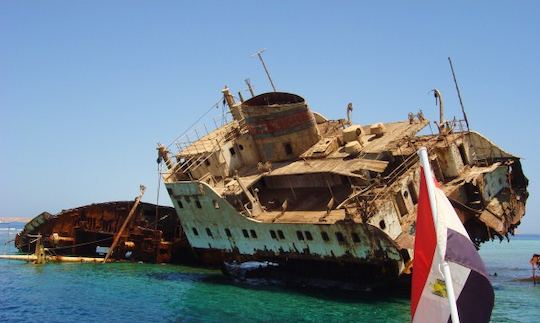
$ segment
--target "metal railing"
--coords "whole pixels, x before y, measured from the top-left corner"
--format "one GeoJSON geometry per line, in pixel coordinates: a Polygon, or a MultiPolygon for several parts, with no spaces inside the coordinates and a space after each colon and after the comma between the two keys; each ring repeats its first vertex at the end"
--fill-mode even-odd
{"type": "Polygon", "coordinates": [[[212,123],[210,126],[206,123],[209,120],[200,120],[200,122],[194,124],[189,128],[172,143],[168,147],[175,146],[177,151],[172,153],[177,159],[177,165],[173,168],[172,172],[177,173],[186,173],[204,163],[217,151],[221,150],[222,145],[226,142],[232,140],[237,137],[245,126],[245,124],[242,119],[240,122],[233,120],[231,113],[227,110],[222,112],[219,116],[209,118],[212,123]]]}

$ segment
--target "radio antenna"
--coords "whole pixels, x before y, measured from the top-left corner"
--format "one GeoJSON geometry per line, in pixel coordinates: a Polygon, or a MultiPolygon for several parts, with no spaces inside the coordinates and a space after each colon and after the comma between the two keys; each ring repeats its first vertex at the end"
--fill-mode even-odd
{"type": "Polygon", "coordinates": [[[467,131],[470,131],[467,116],[464,107],[458,84],[454,70],[452,62],[450,57],[448,57],[448,59],[453,77],[453,78],[458,96],[461,107],[462,113],[463,113],[463,117],[467,127],[467,131]]]}
{"type": "Polygon", "coordinates": [[[262,57],[262,53],[267,49],[262,49],[251,56],[253,57],[258,56],[259,60],[260,60],[268,78],[272,87],[274,92],[277,92],[274,84],[272,80],[266,65],[262,57]]]}

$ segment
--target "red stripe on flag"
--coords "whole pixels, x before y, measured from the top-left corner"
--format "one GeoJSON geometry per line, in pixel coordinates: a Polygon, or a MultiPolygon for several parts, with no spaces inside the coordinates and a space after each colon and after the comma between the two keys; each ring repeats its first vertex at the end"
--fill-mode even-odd
{"type": "Polygon", "coordinates": [[[436,246],[436,234],[433,220],[428,192],[423,168],[421,168],[421,174],[416,224],[416,228],[414,248],[413,271],[411,297],[411,317],[414,317],[421,295],[429,275],[435,252],[436,246]]]}

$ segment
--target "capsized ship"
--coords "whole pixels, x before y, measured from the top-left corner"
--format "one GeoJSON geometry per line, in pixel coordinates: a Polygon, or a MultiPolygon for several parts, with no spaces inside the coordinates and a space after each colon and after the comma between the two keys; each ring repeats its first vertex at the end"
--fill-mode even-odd
{"type": "Polygon", "coordinates": [[[97,203],[64,210],[54,215],[47,212],[42,212],[27,223],[22,231],[18,233],[14,241],[15,247],[21,252],[33,254],[36,250],[37,236],[41,237],[41,244],[50,255],[57,256],[65,256],[88,257],[88,259],[101,259],[112,245],[114,237],[119,234],[122,242],[115,249],[112,259],[161,263],[173,262],[178,263],[191,263],[191,251],[173,208],[146,203],[139,203],[135,201],[114,201],[110,202],[97,203]],[[134,214],[124,231],[120,234],[120,229],[133,210],[134,214]]]}
{"type": "Polygon", "coordinates": [[[350,120],[351,104],[347,107],[347,119],[330,120],[311,110],[303,98],[294,94],[279,92],[264,93],[237,103],[226,86],[223,92],[232,120],[219,124],[210,132],[207,127],[193,128],[168,147],[158,145],[159,158],[167,165],[163,179],[189,242],[202,264],[215,265],[227,261],[271,261],[303,277],[325,278],[361,284],[388,281],[408,272],[413,255],[416,209],[418,197],[419,163],[416,151],[420,146],[427,146],[435,175],[447,194],[474,242],[479,246],[481,242],[513,233],[525,213],[528,181],[523,173],[519,158],[503,150],[482,135],[464,127],[461,121],[445,122],[441,101],[437,135],[418,135],[429,123],[421,112],[415,115],[410,113],[404,121],[363,125],[352,124],[350,120]]]}

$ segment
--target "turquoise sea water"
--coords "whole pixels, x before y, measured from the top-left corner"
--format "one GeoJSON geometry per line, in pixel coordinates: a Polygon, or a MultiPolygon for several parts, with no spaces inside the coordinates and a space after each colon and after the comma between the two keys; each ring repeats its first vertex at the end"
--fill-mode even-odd
{"type": "MultiPolygon", "coordinates": [[[[409,322],[409,298],[392,292],[390,296],[370,293],[358,294],[317,290],[290,289],[277,286],[236,284],[223,277],[219,271],[170,265],[132,264],[57,264],[35,265],[17,261],[0,260],[0,322],[28,322],[33,321],[56,322],[167,322],[186,321],[190,322],[207,321],[213,322],[262,321],[308,321],[409,322]]],[[[531,277],[531,268],[528,262],[533,252],[540,252],[540,236],[514,238],[510,243],[493,242],[482,245],[481,254],[491,274],[497,273],[492,279],[495,289],[496,303],[492,318],[492,322],[536,322],[540,316],[540,286],[534,287],[531,282],[520,282],[515,279],[531,277]]],[[[14,231],[0,230],[0,252],[15,252],[12,243],[4,245],[5,241],[13,238],[14,231]]]]}

